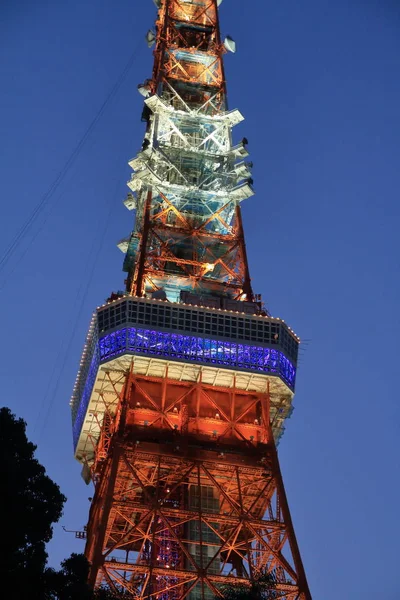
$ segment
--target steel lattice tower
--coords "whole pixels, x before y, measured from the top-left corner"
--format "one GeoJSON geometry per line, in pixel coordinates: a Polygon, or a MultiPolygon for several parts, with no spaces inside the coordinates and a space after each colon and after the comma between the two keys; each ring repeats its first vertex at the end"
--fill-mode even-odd
{"type": "Polygon", "coordinates": [[[274,598],[311,600],[291,520],[275,446],[284,429],[284,420],[291,415],[299,340],[283,320],[271,317],[251,288],[239,203],[253,195],[246,140],[233,146],[231,129],[244,118],[238,110],[228,111],[222,55],[235,47],[231,38],[219,39],[218,0],[158,0],[157,32],[146,35],[149,43],[155,42],[153,77],[138,87],[145,98],[142,118],[147,124],[141,152],[129,163],[133,170],[125,206],[137,210],[133,234],[118,245],[125,252],[126,292],[115,294],[94,313],[72,399],[73,430],[76,457],[83,465],[83,477],[88,483],[92,478],[95,488],[87,531],[86,554],[91,564],[90,583],[97,586],[105,584],[132,597],[163,600],[210,599],[220,595],[223,583],[248,584],[265,571],[275,574],[274,598]]]}

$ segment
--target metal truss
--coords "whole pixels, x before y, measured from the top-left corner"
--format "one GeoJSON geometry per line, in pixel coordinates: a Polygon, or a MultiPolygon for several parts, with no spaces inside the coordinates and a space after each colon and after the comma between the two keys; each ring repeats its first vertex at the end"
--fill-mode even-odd
{"type": "Polygon", "coordinates": [[[275,441],[279,440],[284,430],[284,421],[291,413],[291,391],[283,385],[278,385],[275,378],[265,378],[262,387],[252,385],[252,375],[240,373],[236,374],[222,369],[196,368],[192,365],[170,363],[152,359],[146,361],[125,355],[99,370],[95,385],[82,430],[77,457],[93,475],[97,472],[96,462],[103,459],[108,450],[113,426],[126,376],[126,368],[131,371],[131,381],[138,393],[130,413],[137,427],[151,427],[145,431],[152,436],[152,427],[168,426],[174,432],[181,429],[183,416],[185,416],[185,432],[195,435],[202,435],[216,443],[234,437],[240,447],[246,440],[252,444],[268,439],[265,425],[267,418],[265,404],[267,403],[270,425],[275,441]],[[165,398],[168,389],[169,401],[165,398]],[[190,372],[185,374],[184,367],[190,372]]]}
{"type": "Polygon", "coordinates": [[[290,600],[311,598],[308,589],[294,533],[269,422],[269,395],[217,389],[199,383],[183,387],[167,379],[135,377],[132,371],[125,376],[117,410],[102,431],[92,468],[96,489],[88,524],[86,553],[91,563],[91,584],[105,584],[117,591],[123,591],[134,598],[185,599],[206,599],[221,596],[221,586],[229,582],[246,584],[260,572],[273,572],[276,579],[276,597],[290,600]]]}
{"type": "Polygon", "coordinates": [[[96,486],[86,533],[86,555],[90,563],[90,586],[105,586],[135,600],[211,600],[222,595],[226,583],[249,585],[263,572],[274,573],[276,599],[311,600],[286,498],[275,445],[283,430],[283,421],[291,414],[298,341],[290,330],[270,317],[251,288],[241,213],[241,202],[254,195],[245,137],[238,145],[232,142],[232,128],[244,119],[238,110],[228,111],[223,56],[226,49],[219,32],[218,0],[158,0],[153,76],[138,87],[145,99],[142,119],[147,124],[141,151],[129,163],[133,170],[125,206],[136,211],[134,231],[118,245],[125,253],[126,291],[99,308],[92,323],[73,394],[72,409],[76,458],[84,465],[83,478],[96,486]],[[126,297],[138,304],[127,309],[126,297]]]}
{"type": "Polygon", "coordinates": [[[128,208],[136,208],[135,228],[128,243],[124,267],[128,273],[127,290],[134,295],[151,295],[161,289],[169,300],[179,300],[180,291],[193,291],[240,300],[253,300],[240,213],[240,202],[252,195],[251,163],[236,161],[247,154],[244,144],[233,147],[231,129],[244,118],[238,111],[227,111],[222,55],[226,50],[220,39],[216,0],[199,0],[192,2],[165,0],[159,9],[153,78],[142,87],[145,96],[147,128],[141,152],[129,163],[135,172],[128,184],[136,198],[127,203],[128,208]]]}

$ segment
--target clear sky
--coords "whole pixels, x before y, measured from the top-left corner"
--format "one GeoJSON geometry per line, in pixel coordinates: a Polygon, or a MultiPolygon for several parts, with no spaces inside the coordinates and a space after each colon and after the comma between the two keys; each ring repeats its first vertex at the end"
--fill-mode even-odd
{"type": "MultiPolygon", "coordinates": [[[[242,205],[253,286],[264,298],[272,314],[285,319],[304,340],[293,414],[278,450],[299,545],[315,600],[398,599],[399,494],[399,276],[400,8],[397,0],[224,0],[221,6],[221,30],[237,41],[237,54],[225,57],[230,107],[240,109],[246,120],[234,131],[236,141],[248,137],[257,195],[242,205]]],[[[153,22],[156,10],[151,0],[2,0],[0,7],[0,258],[66,163],[134,52],[136,56],[127,76],[108,105],[62,181],[19,242],[8,263],[0,265],[1,313],[0,376],[1,402],[28,421],[28,434],[38,445],[38,456],[69,499],[49,550],[53,566],[72,551],[83,551],[83,544],[60,528],[81,529],[86,522],[92,490],[80,479],[80,465],[73,460],[69,401],[91,312],[114,290],[123,289],[122,256],[115,244],[132,230],[132,215],[122,205],[130,172],[127,162],[140,148],[145,126],[140,121],[142,99],[135,86],[152,73],[152,55],[143,38],[153,22]]]]}

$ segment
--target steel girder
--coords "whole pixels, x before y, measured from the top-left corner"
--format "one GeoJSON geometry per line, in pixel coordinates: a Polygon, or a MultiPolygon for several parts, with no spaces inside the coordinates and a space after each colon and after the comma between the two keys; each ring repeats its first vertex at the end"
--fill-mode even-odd
{"type": "Polygon", "coordinates": [[[135,228],[128,243],[124,269],[128,272],[127,291],[135,295],[148,295],[163,289],[168,299],[177,301],[182,290],[253,301],[240,214],[240,202],[253,194],[249,163],[236,163],[238,155],[232,144],[231,128],[243,119],[239,111],[226,111],[226,95],[222,56],[225,50],[220,38],[216,0],[199,0],[192,2],[165,0],[159,8],[153,78],[141,87],[145,96],[147,129],[141,152],[130,163],[135,172],[128,184],[137,199],[128,203],[130,208],[136,207],[135,228]]]}
{"type": "Polygon", "coordinates": [[[86,554],[91,564],[91,584],[104,584],[137,598],[180,600],[184,598],[200,598],[204,600],[221,595],[221,586],[229,582],[247,584],[260,572],[273,572],[276,579],[276,597],[290,600],[310,598],[290,516],[269,421],[269,395],[198,385],[183,388],[168,379],[139,378],[128,372],[120,397],[118,409],[103,428],[92,469],[96,489],[88,524],[86,554]]]}

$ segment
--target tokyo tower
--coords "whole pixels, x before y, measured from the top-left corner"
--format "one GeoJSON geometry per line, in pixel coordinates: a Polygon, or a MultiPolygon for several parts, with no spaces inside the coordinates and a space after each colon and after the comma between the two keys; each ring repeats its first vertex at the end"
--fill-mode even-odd
{"type": "Polygon", "coordinates": [[[90,586],[106,586],[127,597],[158,600],[211,600],[223,596],[224,586],[249,586],[263,574],[270,574],[273,581],[273,598],[311,600],[287,502],[275,446],[292,411],[299,339],[283,320],[271,316],[251,287],[240,205],[254,194],[246,138],[234,145],[231,130],[244,119],[238,110],[228,110],[223,53],[236,50],[233,39],[220,37],[218,6],[222,0],[155,0],[158,11],[155,30],[147,32],[147,43],[155,46],[153,76],[137,87],[144,98],[145,135],[139,154],[129,162],[133,170],[125,205],[136,214],[132,234],[118,245],[125,255],[126,291],[115,293],[93,314],[71,402],[75,456],[82,464],[82,477],[96,486],[86,532],[86,555],[90,563],[90,586]]]}

